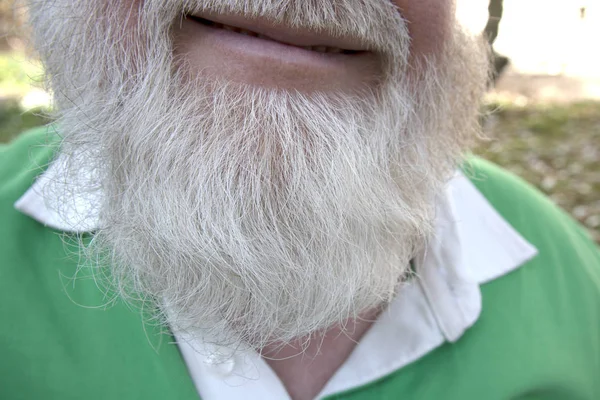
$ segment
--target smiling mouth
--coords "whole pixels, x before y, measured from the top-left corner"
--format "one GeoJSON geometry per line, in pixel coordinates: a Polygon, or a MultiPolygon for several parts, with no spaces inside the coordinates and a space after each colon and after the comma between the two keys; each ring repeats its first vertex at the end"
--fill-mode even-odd
{"type": "Polygon", "coordinates": [[[339,29],[326,29],[302,24],[292,25],[262,17],[252,17],[236,14],[190,11],[185,13],[183,18],[173,25],[173,50],[183,70],[190,75],[190,79],[202,78],[221,79],[227,82],[248,84],[262,87],[298,91],[305,93],[341,92],[354,94],[369,86],[378,84],[381,74],[381,58],[363,38],[339,29]]]}
{"type": "Polygon", "coordinates": [[[296,44],[277,39],[261,33],[252,31],[247,29],[214,21],[200,17],[191,15],[186,17],[196,22],[213,29],[230,31],[242,35],[252,37],[302,49],[318,53],[327,54],[357,55],[364,53],[364,51],[358,50],[346,49],[319,44],[315,45],[304,45],[296,44]]]}

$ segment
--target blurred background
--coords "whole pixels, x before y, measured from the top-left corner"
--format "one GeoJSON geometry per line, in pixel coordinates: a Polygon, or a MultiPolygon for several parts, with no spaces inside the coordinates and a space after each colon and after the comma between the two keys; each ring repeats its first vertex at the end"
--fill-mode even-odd
{"type": "MultiPolygon", "coordinates": [[[[476,149],[476,153],[518,174],[537,187],[584,225],[596,241],[600,244],[600,51],[600,0],[458,0],[457,14],[462,23],[472,32],[483,32],[493,46],[496,77],[486,97],[482,124],[488,139],[476,149]]],[[[26,129],[49,122],[44,115],[51,106],[51,97],[44,89],[41,81],[42,69],[29,47],[27,31],[24,27],[25,10],[13,4],[15,0],[0,0],[0,143],[7,142],[26,129]]]]}

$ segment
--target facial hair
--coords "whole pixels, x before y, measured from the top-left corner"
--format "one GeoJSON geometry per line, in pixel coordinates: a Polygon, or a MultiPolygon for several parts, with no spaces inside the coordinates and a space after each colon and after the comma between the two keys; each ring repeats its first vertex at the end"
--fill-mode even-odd
{"type": "MultiPolygon", "coordinates": [[[[407,26],[388,0],[355,0],[310,2],[270,0],[250,1],[149,1],[126,8],[121,1],[87,2],[66,1],[32,4],[32,24],[55,98],[62,141],[61,154],[68,160],[63,173],[73,189],[101,192],[100,226],[85,252],[99,276],[109,276],[111,286],[124,299],[143,299],[170,328],[224,346],[247,345],[259,349],[272,342],[287,342],[358,316],[361,311],[389,303],[409,271],[409,261],[424,247],[431,234],[439,194],[475,135],[478,100],[485,87],[487,60],[480,44],[456,29],[441,54],[411,60],[407,26]],[[379,84],[355,94],[301,93],[225,82],[203,75],[192,77],[184,62],[174,56],[170,28],[185,14],[199,9],[259,16],[297,27],[355,36],[381,55],[385,67],[379,84]],[[81,170],[92,171],[82,178],[81,170]]],[[[60,202],[73,193],[63,187],[58,195],[60,202]]]]}

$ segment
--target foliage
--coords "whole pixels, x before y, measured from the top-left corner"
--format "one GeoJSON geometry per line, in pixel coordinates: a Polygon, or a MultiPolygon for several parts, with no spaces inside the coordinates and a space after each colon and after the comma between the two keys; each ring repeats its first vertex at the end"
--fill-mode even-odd
{"type": "MultiPolygon", "coordinates": [[[[9,52],[0,52],[0,143],[8,141],[24,130],[43,124],[47,123],[48,119],[44,115],[44,110],[40,108],[36,108],[28,110],[23,108],[21,100],[28,94],[32,93],[32,89],[42,76],[42,69],[39,63],[20,52],[13,51],[9,52]]],[[[0,6],[6,6],[6,2],[2,3],[0,0],[0,6]]]]}
{"type": "Polygon", "coordinates": [[[19,52],[12,51],[10,52],[0,52],[0,98],[13,97],[18,97],[22,96],[31,90],[32,86],[41,81],[42,72],[42,68],[40,64],[34,60],[19,52]]]}
{"type": "Polygon", "coordinates": [[[488,159],[504,167],[532,183],[545,193],[556,203],[587,227],[595,240],[600,244],[600,102],[585,102],[566,105],[532,105],[525,107],[490,105],[489,109],[494,112],[484,120],[484,129],[490,141],[482,144],[476,152],[488,159]]]}
{"type": "Polygon", "coordinates": [[[20,103],[14,100],[7,100],[0,102],[0,143],[4,143],[9,141],[15,137],[20,133],[28,129],[48,123],[49,121],[43,109],[35,109],[26,111],[22,110],[20,103]]]}

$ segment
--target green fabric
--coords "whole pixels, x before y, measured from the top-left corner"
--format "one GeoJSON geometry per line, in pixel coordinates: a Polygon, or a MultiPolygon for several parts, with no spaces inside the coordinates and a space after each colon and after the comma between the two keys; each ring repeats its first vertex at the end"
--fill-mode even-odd
{"type": "Polygon", "coordinates": [[[479,320],[457,343],[444,345],[419,360],[379,381],[330,399],[356,400],[361,399],[395,399],[402,395],[411,400],[440,399],[569,399],[600,399],[600,251],[583,230],[572,219],[524,182],[484,160],[473,158],[464,170],[477,187],[508,222],[539,250],[539,255],[514,272],[482,286],[482,313],[479,320]]]}
{"type": "MultiPolygon", "coordinates": [[[[465,170],[479,189],[510,224],[540,251],[540,255],[514,272],[482,286],[483,310],[480,319],[457,343],[443,345],[419,360],[378,381],[330,398],[347,400],[376,399],[600,399],[600,251],[578,225],[525,183],[483,160],[474,158],[465,170]]],[[[0,319],[0,399],[198,399],[197,394],[179,352],[170,335],[142,322],[140,312],[119,302],[107,304],[110,300],[84,272],[73,282],[77,266],[76,249],[67,247],[61,235],[13,209],[13,204],[31,185],[53,155],[48,143],[53,137],[41,129],[22,136],[9,146],[0,147],[0,319]]]]}
{"type": "Polygon", "coordinates": [[[198,399],[197,393],[172,337],[151,326],[142,323],[140,313],[121,303],[107,304],[112,298],[104,296],[92,279],[81,278],[85,270],[74,283],[71,278],[75,276],[77,263],[73,248],[65,246],[64,238],[59,232],[48,229],[32,219],[14,210],[13,204],[28,188],[52,155],[52,151],[45,144],[48,140],[44,129],[22,136],[11,145],[0,149],[0,263],[0,395],[0,399],[72,399],[76,400],[165,399],[198,399]]]}

